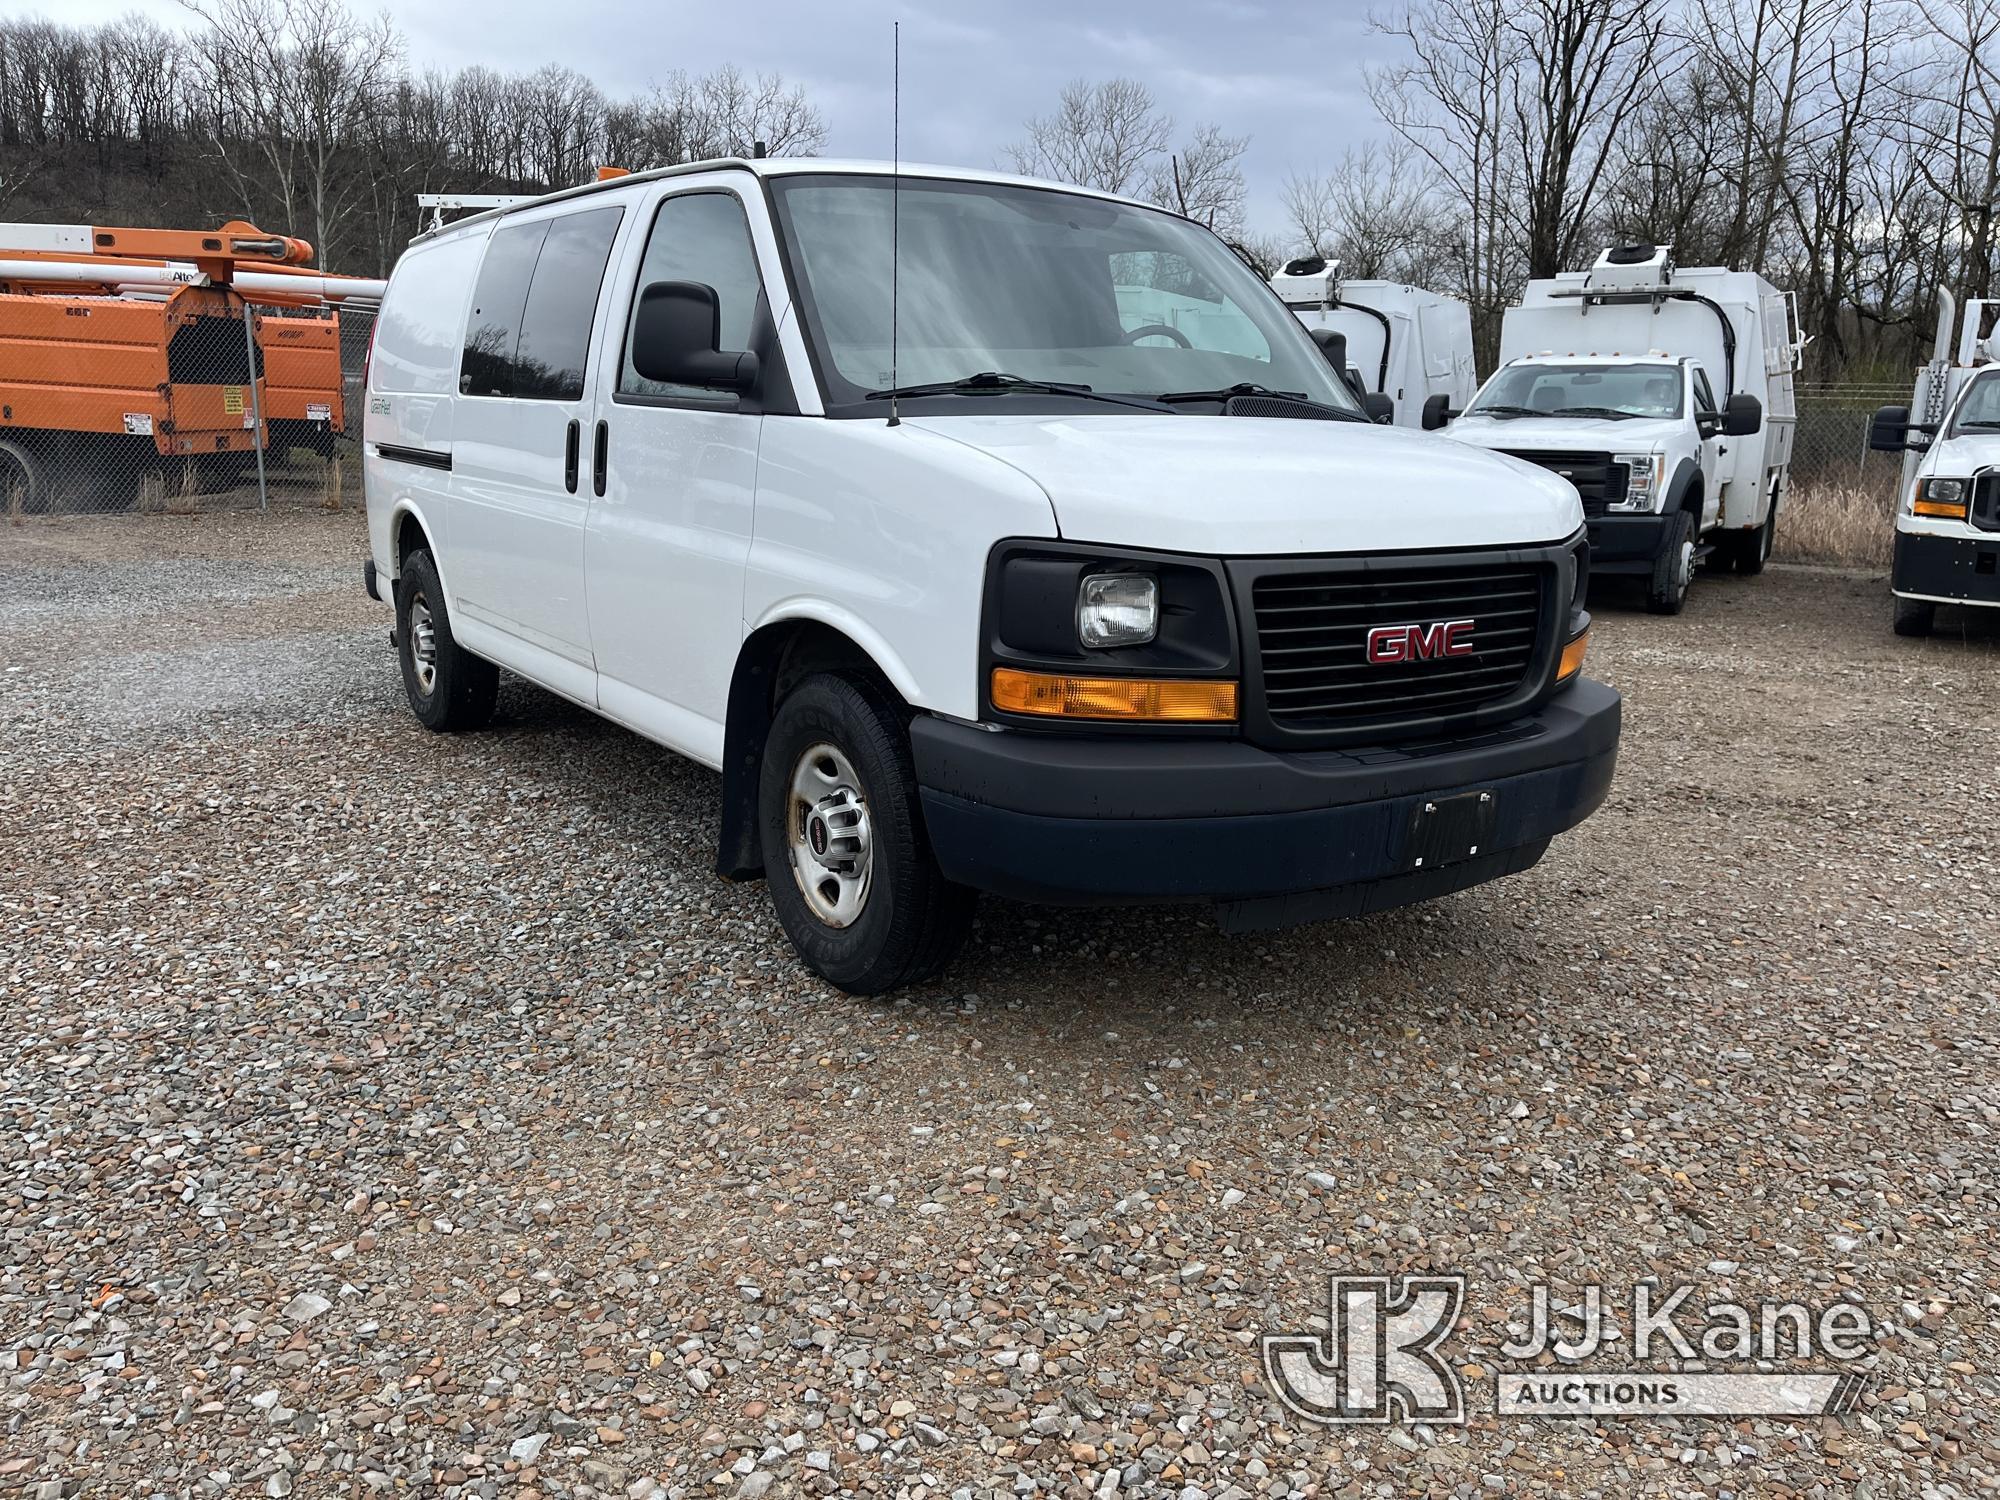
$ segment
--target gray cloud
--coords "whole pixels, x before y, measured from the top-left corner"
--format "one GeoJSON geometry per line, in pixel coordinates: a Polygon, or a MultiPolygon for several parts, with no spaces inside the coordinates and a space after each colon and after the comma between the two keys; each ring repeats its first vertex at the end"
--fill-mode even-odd
{"type": "MultiPolygon", "coordinates": [[[[613,96],[635,92],[679,69],[701,72],[730,61],[750,71],[775,71],[804,84],[830,120],[830,153],[884,158],[890,153],[890,24],[903,22],[903,154],[907,159],[992,167],[1029,116],[1047,111],[1069,78],[1138,77],[1184,128],[1205,120],[1253,138],[1245,166],[1253,227],[1275,229],[1281,220],[1279,195],[1286,173],[1332,162],[1349,143],[1379,138],[1382,128],[1364,94],[1363,66],[1388,54],[1390,44],[1369,34],[1365,7],[1350,0],[1277,6],[1250,0],[1163,0],[1143,6],[1049,3],[1045,0],[975,11],[961,5],[766,0],[755,6],[625,0],[433,0],[395,10],[413,68],[479,65],[528,71],[552,61],[575,68],[613,96]]],[[[185,26],[189,12],[167,0],[65,0],[59,19],[74,23],[103,20],[137,9],[172,27],[185,26]]]]}

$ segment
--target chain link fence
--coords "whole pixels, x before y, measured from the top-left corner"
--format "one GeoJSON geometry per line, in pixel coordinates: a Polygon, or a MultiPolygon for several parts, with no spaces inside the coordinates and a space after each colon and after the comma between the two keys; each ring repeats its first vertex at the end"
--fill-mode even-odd
{"type": "Polygon", "coordinates": [[[1902,454],[1870,452],[1867,442],[1874,412],[1884,405],[1907,405],[1912,398],[1914,371],[1910,380],[1895,382],[1800,382],[1796,388],[1797,422],[1791,465],[1791,482],[1779,521],[1776,542],[1777,556],[1792,561],[1876,568],[1887,567],[1893,543],[1893,515],[1902,467],[1902,454]]]}
{"type": "Polygon", "coordinates": [[[17,526],[34,516],[208,512],[308,505],[336,510],[360,503],[359,437],[363,409],[362,372],[375,312],[370,304],[283,306],[249,302],[220,286],[0,295],[0,507],[17,526]]]}

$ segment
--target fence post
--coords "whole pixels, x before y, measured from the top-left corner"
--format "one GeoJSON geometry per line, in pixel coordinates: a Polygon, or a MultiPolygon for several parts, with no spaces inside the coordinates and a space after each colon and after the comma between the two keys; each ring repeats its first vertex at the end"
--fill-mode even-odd
{"type": "Polygon", "coordinates": [[[260,511],[268,511],[268,492],[265,459],[265,436],[261,405],[258,353],[255,334],[253,305],[246,299],[243,304],[243,318],[245,330],[253,428],[253,445],[255,454],[260,511]]]}

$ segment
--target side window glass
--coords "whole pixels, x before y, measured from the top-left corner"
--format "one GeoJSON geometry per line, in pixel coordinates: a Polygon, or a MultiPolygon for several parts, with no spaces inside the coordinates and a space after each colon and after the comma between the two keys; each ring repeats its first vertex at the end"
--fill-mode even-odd
{"type": "Polygon", "coordinates": [[[549,220],[521,318],[520,333],[514,364],[515,397],[572,401],[582,398],[584,373],[599,291],[624,209],[609,206],[549,220]]]}
{"type": "Polygon", "coordinates": [[[478,276],[468,317],[459,384],[462,395],[501,396],[513,393],[513,359],[532,272],[548,228],[547,220],[519,226],[501,225],[490,238],[478,276]]]}
{"type": "Polygon", "coordinates": [[[761,283],[748,223],[738,198],[722,191],[698,191],[668,198],[661,204],[651,229],[636,282],[621,361],[619,392],[630,395],[657,396],[732,407],[737,399],[733,393],[706,388],[670,385],[641,378],[631,363],[631,317],[636,315],[640,293],[649,285],[667,280],[711,285],[718,295],[720,348],[733,351],[749,349],[761,283]]]}
{"type": "Polygon", "coordinates": [[[1708,379],[1704,370],[1698,367],[1693,371],[1693,382],[1697,411],[1702,414],[1714,414],[1718,409],[1708,379]]]}

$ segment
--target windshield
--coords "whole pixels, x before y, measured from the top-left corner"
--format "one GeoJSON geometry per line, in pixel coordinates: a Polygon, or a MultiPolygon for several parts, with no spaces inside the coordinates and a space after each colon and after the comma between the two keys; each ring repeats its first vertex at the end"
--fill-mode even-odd
{"type": "MultiPolygon", "coordinates": [[[[1358,412],[1358,406],[1297,322],[1265,284],[1213,233],[1167,213],[1076,194],[1011,184],[904,178],[895,194],[888,176],[785,175],[769,179],[828,405],[882,414],[868,393],[998,374],[960,400],[1066,399],[1058,392],[1024,390],[1020,382],[1080,385],[1095,393],[1145,397],[1255,385],[1358,412]],[[895,360],[890,349],[892,211],[897,215],[900,259],[895,360]]],[[[1078,401],[1077,411],[1119,412],[1119,403],[1078,401]]]]}
{"type": "Polygon", "coordinates": [[[1954,414],[1949,436],[1955,436],[1965,431],[1992,432],[2000,429],[2000,374],[1982,373],[1968,384],[1954,414]]]}
{"type": "Polygon", "coordinates": [[[1683,414],[1683,374],[1678,367],[1655,364],[1611,365],[1567,365],[1534,363],[1508,366],[1494,374],[1466,410],[1468,414],[1511,416],[1678,418],[1683,414]]]}

